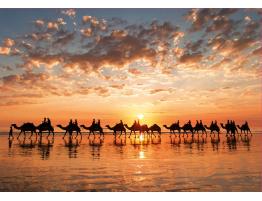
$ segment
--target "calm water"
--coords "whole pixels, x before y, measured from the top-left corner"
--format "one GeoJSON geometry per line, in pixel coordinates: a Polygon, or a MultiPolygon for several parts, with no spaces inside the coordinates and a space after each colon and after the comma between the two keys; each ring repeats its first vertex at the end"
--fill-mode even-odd
{"type": "Polygon", "coordinates": [[[189,137],[171,137],[167,134],[162,134],[161,138],[157,137],[148,138],[143,136],[135,138],[122,137],[115,140],[112,135],[106,135],[104,139],[85,136],[81,139],[63,140],[61,135],[57,135],[54,140],[44,137],[40,140],[23,139],[8,141],[7,135],[0,135],[0,191],[261,191],[261,155],[262,147],[261,143],[262,137],[260,133],[249,137],[237,136],[236,141],[227,141],[225,135],[220,135],[220,141],[215,137],[211,140],[210,136],[204,137],[199,136],[189,137]]]}

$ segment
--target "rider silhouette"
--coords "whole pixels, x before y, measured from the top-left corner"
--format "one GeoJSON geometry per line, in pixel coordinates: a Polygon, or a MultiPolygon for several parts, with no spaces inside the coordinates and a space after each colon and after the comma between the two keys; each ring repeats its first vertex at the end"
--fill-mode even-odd
{"type": "Polygon", "coordinates": [[[93,119],[92,126],[96,125],[95,124],[95,119],[93,119]]]}
{"type": "Polygon", "coordinates": [[[123,126],[124,126],[123,122],[124,121],[120,120],[120,125],[123,126]]]}
{"type": "Polygon", "coordinates": [[[100,120],[99,118],[97,125],[98,124],[99,127],[100,125],[100,120]]]}
{"type": "Polygon", "coordinates": [[[49,118],[47,118],[47,123],[50,127],[51,126],[51,122],[49,118]]]}

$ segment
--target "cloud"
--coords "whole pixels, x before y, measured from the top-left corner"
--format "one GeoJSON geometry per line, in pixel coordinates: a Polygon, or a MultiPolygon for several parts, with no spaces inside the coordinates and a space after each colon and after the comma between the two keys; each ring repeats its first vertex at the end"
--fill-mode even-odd
{"type": "Polygon", "coordinates": [[[180,64],[181,63],[188,64],[193,64],[201,62],[201,61],[203,57],[203,55],[199,52],[195,53],[191,53],[193,54],[186,53],[182,55],[179,59],[180,64]]]}
{"type": "Polygon", "coordinates": [[[190,31],[194,32],[195,31],[200,31],[206,24],[208,22],[215,16],[214,9],[206,8],[204,9],[193,9],[190,11],[188,13],[185,17],[186,19],[187,20],[192,22],[192,27],[191,25],[190,31]]]}
{"type": "Polygon", "coordinates": [[[113,84],[109,86],[116,89],[123,89],[125,85],[126,84],[113,84]]]}
{"type": "Polygon", "coordinates": [[[92,16],[83,16],[82,19],[82,21],[84,24],[90,22],[92,18],[92,16]]]}
{"type": "Polygon", "coordinates": [[[74,9],[65,9],[67,10],[62,10],[62,12],[61,13],[70,17],[75,17],[76,15],[76,10],[74,9]]]}
{"type": "Polygon", "coordinates": [[[10,38],[6,38],[3,42],[3,46],[7,47],[11,47],[15,45],[15,41],[10,38]]]}
{"type": "Polygon", "coordinates": [[[92,29],[91,28],[87,28],[85,29],[81,29],[80,32],[81,32],[83,36],[88,37],[92,36],[92,29]]]}
{"type": "MultiPolygon", "coordinates": [[[[194,52],[198,51],[201,47],[204,41],[205,40],[200,39],[194,42],[188,42],[186,45],[187,50],[189,50],[193,52],[194,52]]],[[[177,54],[181,54],[179,51],[179,49],[176,49],[175,53],[177,54]]]]}
{"type": "Polygon", "coordinates": [[[134,68],[130,68],[132,69],[128,69],[128,72],[135,75],[139,75],[143,73],[139,70],[134,68]]]}
{"type": "Polygon", "coordinates": [[[57,31],[59,28],[59,26],[57,22],[48,22],[47,25],[47,29],[51,31],[57,31]]]}
{"type": "Polygon", "coordinates": [[[26,57],[24,57],[24,67],[27,69],[31,69],[35,67],[40,67],[41,64],[45,65],[50,68],[58,64],[63,62],[63,56],[61,55],[51,55],[39,53],[35,52],[36,53],[31,53],[26,57]]]}
{"type": "Polygon", "coordinates": [[[196,32],[201,30],[203,29],[211,23],[213,25],[211,25],[205,30],[208,32],[211,30],[224,30],[229,31],[232,26],[233,26],[234,22],[235,21],[229,20],[228,20],[227,16],[231,15],[239,10],[237,9],[227,9],[229,8],[221,9],[217,9],[206,8],[202,9],[193,9],[188,12],[185,17],[186,19],[187,20],[192,22],[192,25],[189,30],[192,32],[196,32]]]}
{"type": "Polygon", "coordinates": [[[64,46],[73,41],[75,37],[75,32],[71,32],[73,33],[68,33],[62,36],[57,38],[53,43],[54,46],[61,45],[59,46],[64,46]]]}
{"type": "Polygon", "coordinates": [[[206,28],[206,32],[208,33],[211,32],[221,32],[221,33],[226,35],[230,34],[234,30],[236,26],[239,22],[235,21],[232,20],[225,16],[215,16],[213,20],[211,25],[206,28]]]}
{"type": "Polygon", "coordinates": [[[34,22],[34,23],[37,28],[41,28],[44,27],[45,23],[44,20],[39,19],[35,21],[34,22]]]}
{"type": "Polygon", "coordinates": [[[0,55],[9,55],[10,51],[10,48],[8,47],[1,47],[0,45],[0,55]]]}
{"type": "Polygon", "coordinates": [[[261,56],[262,54],[262,47],[256,49],[251,53],[254,55],[256,55],[261,56]]]}

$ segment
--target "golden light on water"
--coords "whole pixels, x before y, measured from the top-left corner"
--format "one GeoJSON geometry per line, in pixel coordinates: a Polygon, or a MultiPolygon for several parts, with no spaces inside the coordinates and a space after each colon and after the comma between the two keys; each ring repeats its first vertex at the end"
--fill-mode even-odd
{"type": "Polygon", "coordinates": [[[139,154],[139,159],[144,159],[145,158],[144,151],[140,151],[139,154]]]}

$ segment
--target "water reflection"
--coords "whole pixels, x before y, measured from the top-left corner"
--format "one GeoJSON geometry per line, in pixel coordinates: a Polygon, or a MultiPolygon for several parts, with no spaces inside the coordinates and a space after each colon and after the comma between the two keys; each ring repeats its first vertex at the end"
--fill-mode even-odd
{"type": "Polygon", "coordinates": [[[114,140],[114,145],[117,146],[121,146],[119,147],[123,146],[126,146],[126,141],[127,143],[126,136],[116,137],[115,135],[114,140]]]}
{"type": "Polygon", "coordinates": [[[48,138],[43,138],[41,135],[38,141],[38,150],[42,160],[46,160],[49,159],[51,150],[53,146],[54,142],[54,138],[51,139],[51,140],[48,138]]]}
{"type": "Polygon", "coordinates": [[[218,134],[214,134],[210,135],[211,144],[212,144],[213,151],[218,151],[219,149],[220,139],[220,135],[218,134]]]}
{"type": "Polygon", "coordinates": [[[68,141],[66,138],[63,139],[64,143],[64,145],[67,149],[68,147],[68,154],[69,158],[77,158],[77,156],[78,150],[77,150],[81,143],[82,139],[83,138],[77,139],[79,138],[68,137],[68,141]]]}
{"type": "MultiPolygon", "coordinates": [[[[115,149],[118,153],[123,154],[125,149],[129,149],[128,148],[127,144],[132,146],[139,151],[138,158],[144,158],[144,152],[140,152],[146,150],[148,145],[160,145],[166,146],[166,144],[170,144],[178,149],[182,146],[187,149],[191,150],[195,149],[199,151],[205,151],[206,147],[211,147],[213,151],[219,152],[220,148],[220,144],[223,144],[223,147],[230,151],[238,150],[237,149],[238,146],[246,147],[249,152],[251,147],[251,143],[252,135],[224,135],[220,134],[202,135],[191,135],[193,134],[185,135],[167,135],[163,136],[159,135],[142,135],[137,136],[132,136],[129,138],[124,135],[120,137],[112,136],[91,136],[87,139],[88,138],[76,138],[70,137],[63,139],[56,139],[61,142],[62,140],[63,147],[65,147],[67,151],[69,158],[78,158],[79,151],[78,149],[81,144],[88,145],[93,159],[100,159],[101,153],[101,148],[105,142],[105,138],[109,142],[113,143],[113,147],[119,147],[115,149]],[[127,146],[127,148],[122,148],[127,146]],[[165,139],[164,141],[161,139],[165,139]]],[[[41,137],[37,138],[19,138],[21,139],[10,138],[8,141],[8,156],[14,156],[14,147],[18,146],[20,150],[19,153],[24,156],[31,156],[34,150],[35,150],[42,160],[48,160],[52,152],[55,142],[55,138],[48,138],[41,137]]],[[[85,146],[82,148],[85,149],[85,146]]]]}
{"type": "Polygon", "coordinates": [[[94,136],[89,138],[88,137],[88,141],[90,148],[91,146],[91,154],[93,159],[100,159],[100,154],[101,148],[104,142],[104,138],[103,136],[99,136],[99,137],[94,136]]]}

